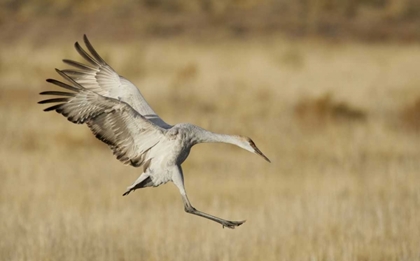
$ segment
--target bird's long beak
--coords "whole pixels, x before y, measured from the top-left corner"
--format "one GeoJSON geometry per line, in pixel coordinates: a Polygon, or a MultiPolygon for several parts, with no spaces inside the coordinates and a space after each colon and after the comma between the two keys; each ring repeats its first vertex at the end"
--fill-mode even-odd
{"type": "Polygon", "coordinates": [[[267,161],[271,163],[271,162],[260,150],[256,147],[254,147],[255,153],[261,156],[267,161]]]}

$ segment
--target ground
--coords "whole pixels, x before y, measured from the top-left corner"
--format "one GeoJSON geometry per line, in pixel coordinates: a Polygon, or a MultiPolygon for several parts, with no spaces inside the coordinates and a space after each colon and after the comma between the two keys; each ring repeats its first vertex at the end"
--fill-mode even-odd
{"type": "Polygon", "coordinates": [[[229,38],[222,41],[207,39],[199,40],[181,36],[169,39],[153,38],[125,42],[99,39],[89,35],[93,44],[114,69],[137,85],[155,110],[168,123],[189,122],[217,132],[250,136],[271,161],[271,165],[258,156],[229,145],[207,144],[194,147],[183,167],[190,200],[200,210],[231,220],[248,220],[235,230],[225,229],[210,221],[185,213],[179,192],[173,184],[138,190],[127,197],[120,196],[140,174],[141,169],[123,166],[100,141],[96,140],[86,127],[72,124],[56,113],[43,113],[38,92],[56,88],[45,82],[45,78],[58,78],[53,67],[64,68],[61,58],[79,59],[72,46],[73,41],[83,39],[81,34],[76,40],[66,35],[66,41],[33,45],[23,42],[5,45],[0,49],[0,176],[0,258],[6,260],[343,260],[415,260],[420,258],[420,174],[420,138],[417,119],[411,115],[419,115],[420,83],[420,49],[418,44],[341,42],[313,38],[297,39],[279,36],[255,38],[229,38]]]}

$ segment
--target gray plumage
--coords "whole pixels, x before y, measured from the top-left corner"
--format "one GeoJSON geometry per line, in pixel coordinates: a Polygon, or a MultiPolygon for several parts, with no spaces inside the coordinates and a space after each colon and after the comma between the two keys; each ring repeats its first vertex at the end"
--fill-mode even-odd
{"type": "Polygon", "coordinates": [[[62,60],[77,69],[55,70],[69,83],[65,83],[52,79],[47,79],[47,81],[71,92],[55,91],[46,91],[39,94],[44,95],[53,95],[59,97],[40,101],[40,104],[57,103],[44,111],[56,111],[64,116],[73,123],[82,124],[86,123],[96,137],[108,145],[116,156],[122,163],[131,165],[135,167],[143,167],[143,171],[139,178],[131,185],[123,195],[127,195],[136,189],[164,184],[171,181],[177,186],[181,194],[186,212],[212,220],[219,223],[224,227],[234,228],[246,221],[229,221],[205,213],[195,209],[188,199],[184,185],[184,180],[181,165],[189,155],[191,147],[199,143],[220,142],[233,144],[261,156],[268,161],[267,157],[257,148],[252,140],[243,136],[219,134],[208,131],[191,124],[183,123],[172,126],[163,121],[151,108],[135,85],[117,74],[98,54],[90,43],[85,35],[84,41],[89,52],[87,52],[76,42],[75,47],[79,54],[90,64],[88,65],[69,60],[62,60]]]}

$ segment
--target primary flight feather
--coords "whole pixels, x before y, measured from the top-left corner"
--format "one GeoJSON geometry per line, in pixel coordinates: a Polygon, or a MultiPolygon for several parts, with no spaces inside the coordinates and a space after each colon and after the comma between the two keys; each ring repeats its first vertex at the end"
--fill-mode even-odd
{"type": "Polygon", "coordinates": [[[143,167],[142,175],[129,187],[123,195],[127,195],[136,189],[164,184],[171,181],[177,186],[181,194],[186,212],[212,220],[220,224],[224,227],[233,228],[244,223],[246,221],[230,221],[199,211],[192,206],[187,196],[184,185],[184,179],[181,165],[189,155],[191,147],[199,143],[216,142],[230,143],[261,156],[266,160],[270,161],[256,146],[250,138],[236,135],[217,134],[188,123],[183,123],[172,126],[163,121],[153,110],[146,101],[136,86],[126,79],[118,75],[97,53],[85,35],[84,42],[87,48],[88,53],[76,42],[75,47],[78,52],[89,64],[85,64],[70,60],[62,60],[76,69],[56,70],[68,83],[52,79],[46,81],[62,88],[67,91],[46,91],[39,94],[44,95],[52,95],[60,97],[39,101],[40,104],[55,103],[43,111],[55,111],[61,114],[73,123],[82,124],[86,123],[96,137],[108,145],[118,159],[125,164],[129,164],[135,167],[143,167]]]}

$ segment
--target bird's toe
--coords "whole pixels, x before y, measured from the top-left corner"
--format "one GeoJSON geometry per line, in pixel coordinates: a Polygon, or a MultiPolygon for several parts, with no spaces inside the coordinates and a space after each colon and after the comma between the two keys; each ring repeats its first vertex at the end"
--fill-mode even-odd
{"type": "Polygon", "coordinates": [[[236,228],[236,227],[241,225],[247,220],[242,220],[244,221],[226,221],[223,225],[222,223],[223,228],[226,227],[232,229],[236,228]]]}

